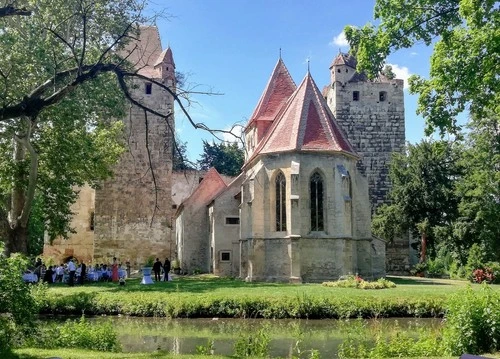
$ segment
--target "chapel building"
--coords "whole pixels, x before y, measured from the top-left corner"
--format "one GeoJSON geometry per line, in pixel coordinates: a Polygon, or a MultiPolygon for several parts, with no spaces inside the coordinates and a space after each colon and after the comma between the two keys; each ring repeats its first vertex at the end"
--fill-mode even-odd
{"type": "Polygon", "coordinates": [[[198,188],[181,206],[176,214],[177,242],[182,267],[190,273],[194,270],[209,271],[222,275],[236,275],[249,281],[314,282],[336,279],[342,275],[357,274],[367,278],[377,278],[385,275],[385,242],[371,236],[371,218],[367,178],[356,166],[360,158],[338,125],[321,92],[308,72],[299,86],[295,84],[283,62],[280,58],[245,130],[246,158],[241,174],[230,183],[225,183],[213,168],[198,188]],[[196,246],[199,254],[194,264],[192,251],[196,246]],[[236,214],[239,208],[239,221],[234,220],[236,214]],[[239,223],[239,234],[233,229],[239,223]]]}

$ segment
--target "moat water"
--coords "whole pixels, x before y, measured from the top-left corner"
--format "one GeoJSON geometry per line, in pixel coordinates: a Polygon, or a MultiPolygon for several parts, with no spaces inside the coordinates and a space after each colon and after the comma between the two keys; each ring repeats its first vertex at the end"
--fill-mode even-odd
{"type": "MultiPolygon", "coordinates": [[[[317,350],[323,358],[336,358],[338,348],[348,335],[358,337],[360,341],[371,341],[377,333],[389,334],[404,331],[416,336],[423,330],[439,329],[442,324],[441,319],[419,319],[401,318],[362,320],[271,320],[249,319],[225,319],[221,318],[205,319],[178,319],[123,317],[94,317],[87,320],[97,323],[109,320],[116,329],[123,352],[153,352],[159,350],[182,354],[195,354],[198,346],[205,346],[212,341],[215,355],[233,355],[235,343],[243,338],[256,337],[261,330],[270,337],[269,352],[270,357],[293,357],[310,350],[317,350]]],[[[62,320],[58,318],[45,320],[62,320]]]]}

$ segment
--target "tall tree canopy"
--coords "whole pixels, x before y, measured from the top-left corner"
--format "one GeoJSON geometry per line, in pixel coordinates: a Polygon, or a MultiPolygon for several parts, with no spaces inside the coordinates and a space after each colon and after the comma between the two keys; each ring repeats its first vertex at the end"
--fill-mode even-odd
{"type": "Polygon", "coordinates": [[[380,21],[379,27],[369,24],[361,28],[350,26],[345,27],[346,36],[351,46],[351,52],[358,58],[358,70],[364,71],[372,78],[377,76],[383,68],[385,60],[390,53],[399,49],[408,48],[421,41],[428,45],[435,41],[431,62],[429,78],[414,76],[410,78],[410,92],[419,95],[418,112],[423,115],[427,122],[426,132],[430,134],[436,129],[453,132],[457,132],[456,116],[465,110],[483,118],[489,112],[500,113],[500,28],[500,8],[497,0],[376,0],[374,17],[380,21]]]}
{"type": "Polygon", "coordinates": [[[180,88],[176,94],[164,84],[139,74],[127,60],[128,55],[124,50],[127,43],[138,36],[139,24],[148,24],[155,19],[144,17],[147,0],[0,0],[0,96],[0,239],[6,240],[6,252],[27,252],[27,237],[28,225],[35,195],[43,211],[45,229],[51,238],[59,235],[66,236],[69,231],[70,205],[76,197],[75,187],[86,183],[95,184],[110,175],[110,166],[117,161],[124,147],[121,141],[122,123],[114,120],[123,117],[127,100],[147,112],[167,119],[172,113],[158,113],[131,95],[132,79],[146,80],[170,93],[193,126],[213,133],[229,131],[215,130],[202,123],[195,123],[186,111],[182,99],[190,93],[180,88]]]}
{"type": "Polygon", "coordinates": [[[424,141],[416,145],[407,144],[407,154],[395,154],[392,160],[389,174],[393,186],[390,193],[391,204],[381,206],[373,219],[373,230],[375,234],[385,239],[390,240],[409,231],[416,237],[421,237],[420,253],[422,262],[426,257],[426,249],[428,245],[432,247],[437,233],[445,230],[449,231],[458,214],[458,200],[455,194],[456,181],[460,174],[460,169],[457,165],[457,154],[452,145],[444,141],[430,142],[424,141]]]}
{"type": "Polygon", "coordinates": [[[460,199],[459,208],[459,216],[454,226],[454,240],[450,245],[464,263],[466,259],[468,251],[472,244],[476,243],[483,248],[485,257],[489,260],[500,261],[500,227],[499,223],[500,215],[500,123],[498,115],[491,115],[485,119],[473,117],[469,123],[469,132],[464,145],[462,158],[460,159],[461,165],[464,169],[464,173],[457,185],[457,195],[460,199]]]}
{"type": "Polygon", "coordinates": [[[199,161],[198,162],[201,169],[206,170],[214,166],[219,173],[230,176],[235,176],[239,174],[244,161],[244,153],[243,149],[239,147],[237,142],[231,143],[210,143],[206,141],[203,141],[203,152],[199,161]]]}

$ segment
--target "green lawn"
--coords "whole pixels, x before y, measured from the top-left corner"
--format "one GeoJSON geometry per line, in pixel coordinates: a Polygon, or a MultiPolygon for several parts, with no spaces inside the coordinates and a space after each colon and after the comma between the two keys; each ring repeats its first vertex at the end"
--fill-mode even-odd
{"type": "MultiPolygon", "coordinates": [[[[314,319],[356,317],[372,318],[377,317],[428,317],[443,316],[448,298],[453,294],[470,285],[477,291],[481,286],[463,281],[409,277],[388,277],[397,284],[396,288],[373,290],[325,287],[318,284],[250,283],[235,279],[217,277],[209,275],[176,277],[173,282],[161,282],[150,285],[140,285],[140,279],[129,279],[124,287],[114,283],[89,283],[82,286],[71,287],[61,284],[52,285],[42,299],[41,313],[52,314],[126,315],[139,316],[153,316],[177,318],[211,317],[262,318],[276,319],[287,318],[305,318],[314,319]]],[[[493,290],[500,291],[500,286],[495,285],[493,290]]]]}
{"type": "MultiPolygon", "coordinates": [[[[365,290],[349,288],[337,288],[325,287],[318,284],[297,284],[275,283],[248,283],[237,279],[221,278],[209,275],[200,275],[198,276],[178,276],[171,282],[159,282],[152,285],[140,285],[140,279],[129,279],[124,287],[113,283],[87,283],[82,286],[69,287],[63,284],[55,284],[50,286],[49,292],[57,293],[57,295],[72,295],[78,293],[135,293],[139,292],[155,295],[169,294],[181,297],[186,296],[212,295],[231,297],[260,297],[264,295],[271,298],[289,297],[298,295],[321,296],[365,297],[392,298],[396,297],[405,298],[421,298],[440,297],[444,298],[469,285],[476,289],[481,286],[464,281],[410,277],[388,277],[388,279],[396,283],[397,287],[392,289],[374,290],[365,290]]],[[[493,285],[494,289],[500,291],[500,285],[493,285]]]]}

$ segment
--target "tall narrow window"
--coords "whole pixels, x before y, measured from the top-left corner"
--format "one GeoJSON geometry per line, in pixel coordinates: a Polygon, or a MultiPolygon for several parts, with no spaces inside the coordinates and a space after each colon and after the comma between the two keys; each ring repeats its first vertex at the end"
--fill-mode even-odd
{"type": "Polygon", "coordinates": [[[276,192],[276,231],[286,231],[286,180],[284,174],[281,172],[277,175],[275,184],[276,192]]]}
{"type": "Polygon", "coordinates": [[[353,101],[359,101],[359,91],[353,91],[353,101]]]}
{"type": "Polygon", "coordinates": [[[152,94],[152,83],[145,83],[145,94],[149,95],[152,94]]]}
{"type": "Polygon", "coordinates": [[[323,191],[323,181],[320,174],[316,172],[311,176],[310,183],[310,202],[311,206],[310,210],[311,220],[311,231],[324,231],[323,191]]]}

